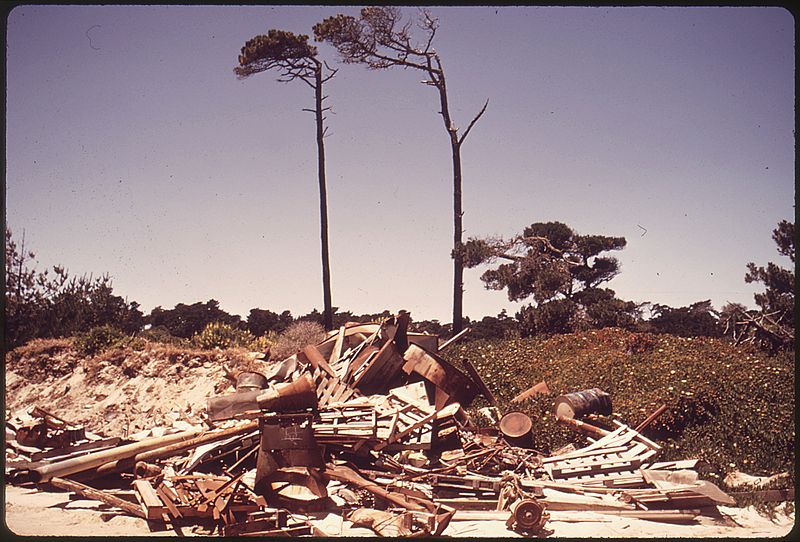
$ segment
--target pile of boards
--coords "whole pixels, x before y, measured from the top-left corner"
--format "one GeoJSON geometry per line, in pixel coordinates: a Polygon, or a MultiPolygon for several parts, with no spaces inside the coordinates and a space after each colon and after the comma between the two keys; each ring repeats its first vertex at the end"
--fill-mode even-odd
{"type": "Polygon", "coordinates": [[[657,462],[660,446],[621,422],[613,432],[572,421],[595,432],[586,447],[563,449],[549,456],[505,437],[497,428],[477,428],[464,410],[479,395],[495,400],[475,369],[466,361],[458,368],[440,355],[452,340],[440,345],[437,336],[408,332],[409,315],[403,312],[380,323],[344,325],[319,344],[309,345],[264,374],[245,372],[231,376],[236,392],[208,399],[206,427],[186,427],[183,431],[158,433],[138,440],[99,437],[40,408],[6,423],[6,444],[15,454],[6,464],[7,480],[13,484],[60,488],[98,500],[147,520],[154,529],[198,527],[223,536],[326,535],[313,518],[333,513],[384,536],[443,535],[451,521],[462,519],[503,519],[510,530],[537,535],[544,533],[551,514],[589,511],[670,522],[691,522],[701,515],[715,515],[717,504],[733,504],[733,500],[711,483],[697,479],[696,460],[657,462]],[[118,480],[123,487],[108,489],[110,480],[118,480]]]}

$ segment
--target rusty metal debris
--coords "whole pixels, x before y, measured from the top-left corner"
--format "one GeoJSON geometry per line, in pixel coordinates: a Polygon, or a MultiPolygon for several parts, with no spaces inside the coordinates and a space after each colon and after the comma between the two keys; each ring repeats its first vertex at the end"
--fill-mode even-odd
{"type": "MultiPolygon", "coordinates": [[[[38,407],[26,418],[7,420],[7,444],[16,456],[6,465],[9,482],[65,489],[98,500],[165,529],[192,526],[224,536],[325,536],[314,518],[333,512],[352,525],[366,527],[383,536],[439,536],[462,514],[464,518],[502,515],[509,529],[536,536],[546,532],[551,510],[596,512],[665,521],[689,521],[732,500],[717,487],[696,477],[696,460],[657,462],[661,446],[639,432],[664,410],[663,406],[636,429],[618,422],[612,431],[576,419],[588,411],[610,411],[610,395],[596,389],[561,396],[555,403],[559,422],[591,437],[587,446],[569,445],[548,456],[535,449],[535,421],[522,412],[499,412],[495,398],[473,366],[466,362],[460,368],[442,358],[436,336],[408,332],[410,314],[403,312],[380,323],[344,325],[318,344],[309,345],[264,373],[227,374],[236,391],[208,399],[206,427],[138,440],[99,437],[38,407]],[[480,395],[492,406],[485,410],[493,426],[478,428],[464,409],[480,395]],[[128,488],[133,498],[127,500],[87,483],[115,479],[128,488]]],[[[535,393],[550,392],[542,381],[514,399],[520,401],[535,393]]]]}

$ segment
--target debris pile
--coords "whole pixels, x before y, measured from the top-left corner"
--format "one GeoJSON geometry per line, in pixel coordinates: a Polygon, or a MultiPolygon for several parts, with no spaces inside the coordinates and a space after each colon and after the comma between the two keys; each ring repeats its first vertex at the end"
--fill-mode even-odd
{"type": "MultiPolygon", "coordinates": [[[[454,340],[440,345],[437,336],[408,332],[410,314],[402,312],[380,323],[344,325],[317,345],[309,345],[263,374],[249,371],[227,374],[235,391],[208,398],[203,426],[184,425],[183,430],[158,428],[125,439],[100,437],[39,407],[6,420],[7,476],[9,483],[72,491],[147,520],[154,529],[190,527],[221,536],[328,535],[317,520],[331,513],[383,536],[435,536],[444,534],[452,520],[502,519],[510,530],[536,536],[548,533],[547,524],[554,516],[589,511],[668,522],[694,522],[700,515],[715,516],[717,504],[733,505],[733,500],[714,485],[697,477],[697,460],[658,462],[660,446],[640,433],[664,408],[634,429],[618,421],[612,432],[577,419],[592,410],[610,411],[611,396],[596,388],[559,397],[555,410],[560,422],[589,437],[586,447],[568,446],[549,455],[535,449],[535,425],[521,412],[499,413],[493,395],[472,365],[455,366],[440,355],[454,340]],[[493,406],[484,410],[495,426],[479,428],[464,410],[480,394],[493,406]],[[115,479],[125,486],[118,491],[105,490],[115,479]]],[[[543,381],[525,393],[531,394],[548,389],[543,381]]]]}

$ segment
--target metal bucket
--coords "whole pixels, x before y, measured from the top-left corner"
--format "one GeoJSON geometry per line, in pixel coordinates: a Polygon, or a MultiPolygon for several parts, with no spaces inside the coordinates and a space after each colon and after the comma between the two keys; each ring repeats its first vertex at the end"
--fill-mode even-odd
{"type": "Polygon", "coordinates": [[[574,418],[579,418],[590,413],[595,413],[605,415],[611,415],[612,409],[611,396],[606,392],[598,388],[591,389],[565,394],[556,398],[554,408],[555,417],[574,418]]]}
{"type": "Polygon", "coordinates": [[[260,390],[266,388],[268,384],[267,377],[260,373],[256,372],[241,372],[236,378],[236,392],[245,391],[260,390]]]}
{"type": "Polygon", "coordinates": [[[521,412],[509,412],[499,421],[499,426],[506,442],[513,446],[527,448],[531,448],[533,444],[532,431],[532,421],[527,415],[521,412]]]}

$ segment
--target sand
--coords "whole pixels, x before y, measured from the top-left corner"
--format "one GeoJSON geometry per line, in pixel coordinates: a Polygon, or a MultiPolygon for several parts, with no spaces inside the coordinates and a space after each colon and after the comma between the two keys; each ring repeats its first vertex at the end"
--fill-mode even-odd
{"type": "MultiPolygon", "coordinates": [[[[681,525],[627,518],[588,512],[552,511],[550,520],[546,525],[550,537],[567,538],[693,538],[708,537],[741,538],[773,538],[788,536],[794,527],[794,512],[788,515],[780,507],[772,520],[751,507],[745,508],[720,507],[720,511],[727,521],[703,517],[699,523],[681,525]]],[[[179,536],[175,530],[158,531],[144,520],[126,515],[97,501],[82,499],[71,500],[67,492],[47,492],[11,486],[5,486],[5,525],[13,534],[29,536],[179,536]]],[[[522,536],[507,529],[503,520],[459,521],[457,515],[443,534],[454,537],[491,537],[512,538],[522,536]]],[[[376,535],[368,529],[357,527],[335,514],[313,519],[314,524],[330,535],[352,537],[376,535]]],[[[183,528],[181,534],[190,536],[199,533],[199,529],[183,528]]]]}

